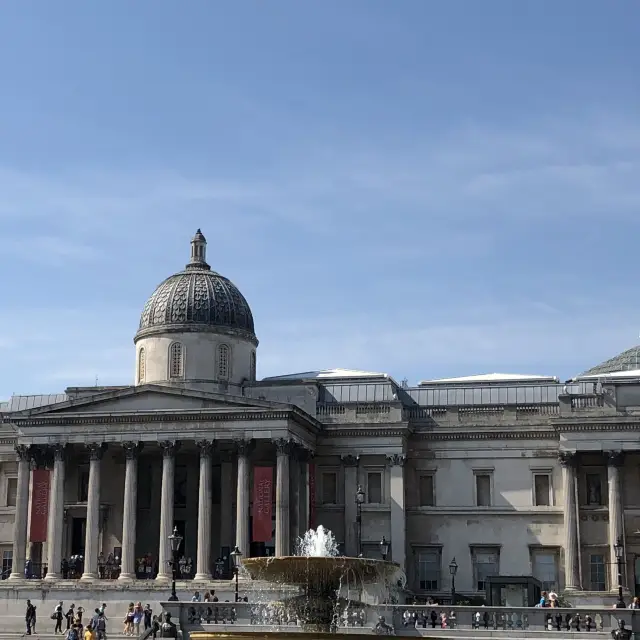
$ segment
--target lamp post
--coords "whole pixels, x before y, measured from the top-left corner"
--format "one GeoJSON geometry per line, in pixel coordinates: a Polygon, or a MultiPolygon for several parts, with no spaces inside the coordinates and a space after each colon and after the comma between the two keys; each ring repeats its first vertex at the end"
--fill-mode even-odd
{"type": "Polygon", "coordinates": [[[455,577],[457,572],[458,566],[454,557],[449,565],[449,569],[451,576],[451,594],[452,606],[455,606],[456,602],[455,577]]]}
{"type": "Polygon", "coordinates": [[[382,538],[379,544],[380,548],[381,554],[383,561],[386,561],[389,551],[389,544],[384,536],[382,536],[382,538]]]}
{"type": "Polygon", "coordinates": [[[358,555],[362,557],[362,505],[365,499],[365,494],[360,484],[358,484],[357,489],[355,496],[355,500],[357,508],[357,517],[356,519],[358,531],[358,555]]]}
{"type": "Polygon", "coordinates": [[[169,601],[178,601],[176,590],[176,584],[178,561],[177,555],[183,540],[183,538],[179,533],[175,525],[173,532],[169,537],[172,555],[171,565],[172,569],[172,579],[171,596],[169,597],[169,601]]]}
{"type": "Polygon", "coordinates": [[[619,536],[614,546],[617,563],[618,583],[618,601],[615,608],[627,608],[623,598],[623,587],[622,585],[623,575],[624,545],[622,536],[619,536]]]}
{"type": "Polygon", "coordinates": [[[242,554],[237,545],[236,545],[230,555],[232,560],[233,566],[233,572],[235,576],[235,602],[237,603],[239,600],[239,575],[240,561],[242,554]]]}

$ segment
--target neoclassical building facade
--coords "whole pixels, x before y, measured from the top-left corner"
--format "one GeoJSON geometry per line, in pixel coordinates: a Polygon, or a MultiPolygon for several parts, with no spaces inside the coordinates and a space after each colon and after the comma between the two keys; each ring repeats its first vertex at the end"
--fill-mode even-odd
{"type": "Polygon", "coordinates": [[[258,345],[251,308],[236,286],[206,264],[206,238],[197,230],[187,268],[163,280],[144,306],[135,339],[135,383],[114,387],[74,387],[54,396],[15,396],[0,405],[0,548],[3,554],[3,575],[11,584],[25,580],[26,561],[35,581],[72,588],[76,579],[87,585],[107,577],[124,583],[166,583],[170,578],[170,536],[175,527],[182,537],[183,577],[204,583],[229,572],[229,552],[237,545],[244,555],[291,555],[300,534],[321,523],[333,531],[344,553],[378,556],[381,536],[390,542],[390,558],[404,566],[409,593],[446,599],[451,587],[448,565],[455,556],[457,591],[470,597],[483,594],[491,575],[538,577],[545,588],[563,591],[576,601],[605,602],[619,586],[615,547],[619,540],[624,549],[623,586],[632,593],[640,590],[640,347],[633,348],[565,383],[548,376],[494,374],[424,381],[412,388],[382,373],[337,369],[256,379],[258,345]],[[65,568],[70,559],[82,556],[81,571],[74,575],[65,568]],[[117,572],[105,575],[103,558],[116,558],[117,572]]]}

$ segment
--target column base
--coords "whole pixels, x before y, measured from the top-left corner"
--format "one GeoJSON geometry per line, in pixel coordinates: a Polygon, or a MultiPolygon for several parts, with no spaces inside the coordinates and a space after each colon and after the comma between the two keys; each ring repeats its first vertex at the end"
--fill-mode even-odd
{"type": "Polygon", "coordinates": [[[59,573],[48,572],[44,579],[45,582],[52,582],[56,581],[61,580],[61,574],[59,573]]]}
{"type": "Polygon", "coordinates": [[[167,574],[158,574],[155,579],[155,582],[165,584],[170,583],[172,579],[171,575],[167,574]]]}
{"type": "Polygon", "coordinates": [[[132,573],[121,573],[118,578],[119,583],[120,582],[131,582],[135,580],[136,579],[136,575],[132,573]]]}
{"type": "Polygon", "coordinates": [[[212,574],[210,573],[196,573],[196,574],[193,579],[195,581],[209,582],[212,581],[212,574]]]}
{"type": "Polygon", "coordinates": [[[97,573],[89,572],[84,572],[80,579],[83,582],[90,582],[97,581],[99,578],[97,573]]]}
{"type": "Polygon", "coordinates": [[[24,574],[16,572],[17,573],[11,573],[8,578],[8,580],[13,581],[26,580],[24,574]]]}

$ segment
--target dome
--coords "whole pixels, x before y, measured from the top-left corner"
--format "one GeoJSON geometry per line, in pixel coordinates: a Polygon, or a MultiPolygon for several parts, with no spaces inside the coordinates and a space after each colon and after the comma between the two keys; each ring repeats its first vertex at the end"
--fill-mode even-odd
{"type": "Polygon", "coordinates": [[[191,242],[191,259],[185,269],[165,279],[156,289],[147,301],[142,312],[135,340],[146,336],[168,331],[219,331],[242,336],[257,344],[252,313],[247,301],[235,285],[223,276],[212,270],[206,261],[206,240],[199,228],[191,242]]]}
{"type": "Polygon", "coordinates": [[[631,348],[582,373],[578,378],[616,373],[628,371],[635,371],[640,370],[640,345],[631,348]]]}

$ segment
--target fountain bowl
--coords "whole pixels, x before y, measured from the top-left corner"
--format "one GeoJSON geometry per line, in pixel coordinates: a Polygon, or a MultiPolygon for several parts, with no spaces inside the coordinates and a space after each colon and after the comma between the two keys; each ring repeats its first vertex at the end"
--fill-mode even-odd
{"type": "Polygon", "coordinates": [[[263,580],[274,583],[296,585],[307,585],[317,583],[329,585],[338,585],[344,581],[356,585],[365,583],[390,582],[401,569],[397,563],[374,559],[337,556],[330,557],[314,556],[287,556],[285,557],[262,557],[246,558],[242,560],[242,564],[253,580],[263,580]]]}

